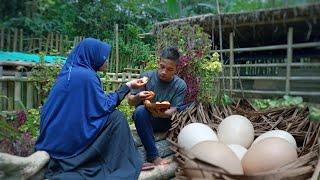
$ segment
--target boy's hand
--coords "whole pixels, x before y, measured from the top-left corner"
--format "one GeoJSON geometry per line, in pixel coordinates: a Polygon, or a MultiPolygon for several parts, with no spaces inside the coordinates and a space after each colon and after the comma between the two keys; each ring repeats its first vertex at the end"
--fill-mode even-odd
{"type": "Polygon", "coordinates": [[[138,93],[138,95],[140,99],[140,100],[145,101],[143,100],[148,100],[152,99],[155,95],[152,91],[140,91],[142,92],[138,93]]]}

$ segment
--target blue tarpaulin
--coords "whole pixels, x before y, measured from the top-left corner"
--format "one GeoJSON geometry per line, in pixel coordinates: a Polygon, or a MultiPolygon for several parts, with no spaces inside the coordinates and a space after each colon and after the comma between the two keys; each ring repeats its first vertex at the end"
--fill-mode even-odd
{"type": "MultiPolygon", "coordinates": [[[[0,51],[0,62],[3,61],[15,61],[32,62],[36,63],[40,62],[40,55],[36,54],[30,54],[18,52],[8,52],[0,51]]],[[[66,57],[60,56],[50,56],[46,55],[45,57],[44,55],[44,59],[46,63],[53,63],[57,61],[63,62],[64,63],[66,59],[66,57]]]]}

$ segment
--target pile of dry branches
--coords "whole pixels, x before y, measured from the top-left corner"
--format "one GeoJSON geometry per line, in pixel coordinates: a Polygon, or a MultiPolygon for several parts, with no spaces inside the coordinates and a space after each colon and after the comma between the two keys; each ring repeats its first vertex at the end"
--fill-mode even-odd
{"type": "Polygon", "coordinates": [[[206,106],[200,103],[196,104],[193,104],[184,111],[174,115],[173,120],[173,124],[168,136],[168,140],[172,143],[172,150],[176,152],[175,159],[178,163],[179,167],[176,173],[176,177],[182,178],[187,178],[183,170],[189,168],[199,171],[205,178],[228,179],[279,179],[288,178],[301,179],[310,178],[315,171],[315,167],[319,159],[320,148],[318,140],[320,136],[320,123],[310,121],[308,120],[309,112],[308,108],[300,108],[295,106],[272,109],[261,111],[256,109],[246,100],[239,100],[238,102],[227,106],[206,106]],[[297,141],[299,157],[297,161],[291,163],[279,169],[254,176],[239,176],[231,175],[221,168],[210,165],[196,158],[191,154],[180,148],[177,144],[177,137],[181,129],[190,123],[197,122],[206,124],[216,131],[219,124],[224,118],[234,114],[243,115],[252,121],[255,131],[255,136],[258,136],[263,133],[274,129],[284,130],[292,134],[297,141]],[[193,166],[188,165],[188,168],[185,164],[186,161],[192,161],[193,166]],[[211,177],[207,177],[209,173],[211,177]]]}

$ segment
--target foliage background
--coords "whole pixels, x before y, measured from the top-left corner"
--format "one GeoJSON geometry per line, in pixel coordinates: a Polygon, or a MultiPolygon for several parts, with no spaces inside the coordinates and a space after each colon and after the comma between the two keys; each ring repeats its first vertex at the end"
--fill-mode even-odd
{"type": "MultiPolygon", "coordinates": [[[[217,13],[216,0],[100,0],[6,0],[2,0],[0,4],[0,28],[23,28],[25,36],[44,36],[49,32],[59,33],[70,37],[79,36],[100,38],[115,46],[115,33],[114,28],[115,24],[119,24],[119,48],[120,60],[126,60],[132,66],[146,65],[145,70],[155,68],[157,60],[157,51],[161,44],[153,37],[146,35],[141,38],[141,34],[150,32],[154,23],[172,19],[208,13],[217,13]]],[[[183,54],[181,61],[183,62],[179,72],[185,79],[189,86],[189,93],[194,95],[200,93],[199,97],[213,102],[212,95],[209,99],[202,93],[214,83],[200,84],[200,80],[217,75],[219,68],[219,64],[206,64],[215,61],[212,55],[207,53],[209,45],[204,37],[203,47],[196,39],[205,36],[198,27],[184,27],[187,29],[169,29],[164,37],[172,37],[165,42],[163,37],[162,42],[177,46],[183,54]],[[193,37],[195,46],[187,46],[188,28],[197,35],[193,37]],[[188,73],[192,76],[187,77],[188,73]]],[[[39,121],[39,109],[24,109],[23,111],[7,112],[0,112],[0,151],[25,156],[32,153],[34,141],[38,134],[39,121]]],[[[221,13],[251,11],[264,8],[273,8],[317,2],[317,0],[219,0],[221,13]]],[[[42,96],[41,101],[44,101],[60,68],[59,64],[50,67],[40,64],[34,70],[33,79],[40,81],[35,85],[41,90],[42,96]]],[[[260,100],[255,101],[256,106],[263,108],[301,103],[299,98],[284,97],[283,99],[269,100],[260,100]]],[[[124,101],[118,108],[130,119],[133,109],[124,101]]],[[[320,115],[319,107],[311,107],[311,119],[320,120],[320,115]]],[[[208,79],[203,82],[208,83],[208,79]]],[[[1,95],[0,98],[6,98],[1,95]]]]}

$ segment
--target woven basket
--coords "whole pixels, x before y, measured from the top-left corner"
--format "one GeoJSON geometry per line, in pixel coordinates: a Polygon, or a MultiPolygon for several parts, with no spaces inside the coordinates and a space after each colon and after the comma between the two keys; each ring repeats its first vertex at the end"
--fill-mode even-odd
{"type": "Polygon", "coordinates": [[[200,103],[195,103],[189,107],[184,111],[174,115],[173,118],[173,125],[169,132],[168,139],[172,144],[171,148],[175,153],[175,161],[177,161],[179,166],[176,172],[176,178],[179,179],[263,179],[306,179],[317,176],[315,169],[319,160],[319,156],[320,148],[318,140],[320,132],[320,123],[309,121],[308,117],[309,113],[308,108],[299,108],[295,106],[283,108],[270,109],[265,111],[259,111],[252,106],[248,101],[243,99],[228,106],[205,106],[200,103]],[[191,123],[197,122],[206,124],[216,131],[219,124],[224,118],[234,114],[238,114],[247,117],[253,124],[255,131],[255,136],[258,136],[263,133],[275,129],[284,130],[292,134],[297,141],[298,149],[298,159],[293,162],[275,170],[250,176],[244,175],[232,175],[223,169],[199,160],[190,153],[184,150],[177,145],[177,137],[181,129],[185,126],[191,123]],[[185,173],[191,171],[194,173],[185,173]]]}

